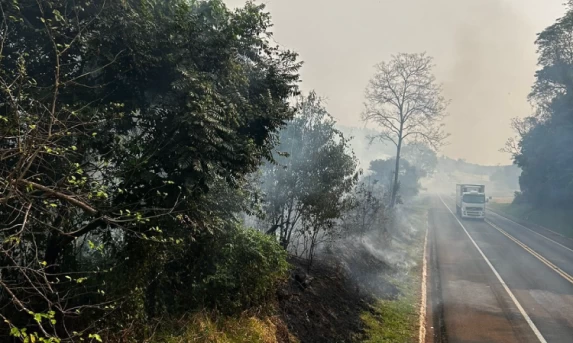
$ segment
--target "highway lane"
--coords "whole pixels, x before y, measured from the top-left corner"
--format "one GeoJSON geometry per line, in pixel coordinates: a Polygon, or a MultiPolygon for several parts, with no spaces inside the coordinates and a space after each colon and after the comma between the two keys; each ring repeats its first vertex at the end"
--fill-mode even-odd
{"type": "Polygon", "coordinates": [[[435,197],[429,213],[430,277],[429,287],[431,322],[427,323],[429,335],[436,342],[573,342],[573,282],[567,278],[571,269],[566,260],[573,261],[573,252],[562,246],[495,215],[488,215],[488,222],[460,220],[450,211],[456,207],[452,199],[435,197]]]}
{"type": "Polygon", "coordinates": [[[573,275],[573,250],[572,241],[566,238],[548,234],[547,232],[539,231],[526,227],[491,211],[488,211],[486,216],[489,223],[500,228],[508,234],[512,236],[540,254],[569,275],[573,275]]]}

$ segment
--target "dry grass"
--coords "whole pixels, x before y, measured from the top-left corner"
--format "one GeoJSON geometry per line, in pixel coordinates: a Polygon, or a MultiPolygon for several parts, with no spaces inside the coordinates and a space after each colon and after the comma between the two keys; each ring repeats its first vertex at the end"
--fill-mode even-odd
{"type": "Polygon", "coordinates": [[[274,343],[299,342],[288,331],[286,327],[278,317],[269,317],[261,318],[245,315],[238,317],[231,317],[217,316],[204,312],[200,312],[195,314],[189,318],[183,319],[177,325],[183,329],[171,331],[167,334],[160,335],[154,342],[159,343],[274,343]]]}
{"type": "Polygon", "coordinates": [[[491,202],[502,204],[509,204],[513,202],[514,197],[493,197],[491,201],[490,199],[491,202]]]}

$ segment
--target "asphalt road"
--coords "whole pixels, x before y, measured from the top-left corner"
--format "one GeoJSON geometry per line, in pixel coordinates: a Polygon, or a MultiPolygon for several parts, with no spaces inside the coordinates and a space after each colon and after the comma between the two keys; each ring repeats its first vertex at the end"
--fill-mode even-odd
{"type": "Polygon", "coordinates": [[[491,212],[487,214],[487,221],[461,220],[455,216],[455,202],[450,196],[434,196],[428,219],[429,231],[428,250],[429,260],[427,342],[475,343],[480,342],[554,342],[573,343],[573,240],[536,229],[527,228],[491,212]]]}

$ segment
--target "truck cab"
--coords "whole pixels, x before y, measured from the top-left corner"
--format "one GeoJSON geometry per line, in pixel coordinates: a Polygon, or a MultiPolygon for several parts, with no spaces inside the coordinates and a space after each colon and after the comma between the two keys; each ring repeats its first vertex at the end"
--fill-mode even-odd
{"type": "Polygon", "coordinates": [[[456,187],[456,208],[458,215],[462,218],[472,218],[485,220],[486,206],[485,185],[459,184],[456,187]]]}

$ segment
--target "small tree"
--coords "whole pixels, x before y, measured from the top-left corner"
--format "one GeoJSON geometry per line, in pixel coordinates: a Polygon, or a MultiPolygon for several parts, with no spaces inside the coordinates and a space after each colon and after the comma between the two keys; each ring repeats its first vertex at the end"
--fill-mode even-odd
{"type": "Polygon", "coordinates": [[[388,140],[395,144],[396,148],[395,166],[390,207],[395,204],[398,187],[401,150],[404,143],[410,142],[423,142],[434,148],[438,148],[448,136],[444,131],[441,122],[444,117],[448,102],[441,94],[442,90],[441,85],[437,84],[432,71],[432,58],[423,53],[408,54],[401,53],[392,57],[391,62],[382,62],[376,65],[376,71],[366,90],[366,100],[365,107],[362,117],[364,121],[376,123],[380,126],[381,132],[370,139],[388,140]]]}
{"type": "Polygon", "coordinates": [[[277,234],[281,245],[286,249],[299,253],[299,247],[303,250],[300,254],[306,256],[311,260],[317,246],[335,232],[336,222],[350,204],[347,196],[357,181],[356,160],[349,148],[348,141],[341,132],[334,127],[335,122],[324,107],[319,97],[314,92],[305,97],[299,97],[297,105],[298,111],[296,116],[280,134],[280,143],[274,156],[274,163],[267,163],[262,169],[262,190],[264,194],[264,209],[269,227],[264,230],[269,234],[277,234]]]}
{"type": "Polygon", "coordinates": [[[361,179],[354,189],[351,195],[352,204],[343,216],[341,225],[344,233],[350,236],[358,236],[362,241],[365,235],[375,230],[385,234],[385,207],[383,199],[384,195],[384,188],[378,180],[368,176],[361,179]]]}

